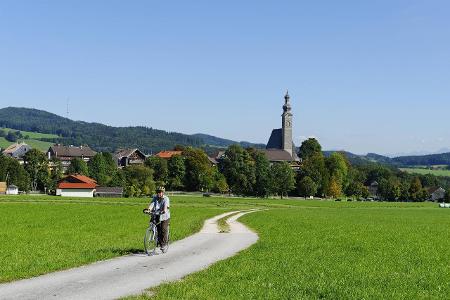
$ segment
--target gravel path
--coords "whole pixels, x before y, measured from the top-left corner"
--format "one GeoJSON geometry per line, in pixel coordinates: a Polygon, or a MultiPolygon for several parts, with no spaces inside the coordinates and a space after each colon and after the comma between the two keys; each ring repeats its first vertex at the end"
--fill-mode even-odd
{"type": "Polygon", "coordinates": [[[252,211],[232,215],[228,220],[230,227],[230,233],[218,233],[217,220],[237,212],[232,212],[220,215],[206,221],[202,230],[198,233],[184,239],[171,244],[168,253],[151,256],[147,256],[143,254],[134,254],[99,262],[85,266],[58,272],[52,273],[37,277],[4,284],[0,284],[0,299],[116,299],[121,297],[143,293],[145,289],[156,286],[164,282],[177,280],[189,274],[206,268],[213,263],[230,257],[254,244],[258,240],[258,235],[237,221],[239,217],[252,211]]]}

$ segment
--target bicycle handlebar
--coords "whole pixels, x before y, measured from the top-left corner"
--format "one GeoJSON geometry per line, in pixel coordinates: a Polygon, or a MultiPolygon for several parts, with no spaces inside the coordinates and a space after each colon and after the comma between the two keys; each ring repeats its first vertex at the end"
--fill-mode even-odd
{"type": "Polygon", "coordinates": [[[164,213],[158,212],[153,212],[147,209],[143,209],[143,213],[146,214],[150,215],[154,215],[159,216],[157,215],[161,215],[164,213]]]}

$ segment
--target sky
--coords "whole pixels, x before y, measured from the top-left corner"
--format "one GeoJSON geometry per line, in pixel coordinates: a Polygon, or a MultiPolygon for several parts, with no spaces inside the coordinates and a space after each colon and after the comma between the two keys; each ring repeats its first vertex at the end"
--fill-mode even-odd
{"type": "Polygon", "coordinates": [[[450,1],[429,0],[319,1],[164,1],[0,0],[0,108],[10,106],[35,108],[66,116],[69,102],[69,118],[118,126],[145,126],[188,134],[203,133],[234,140],[267,143],[272,129],[281,127],[283,96],[288,88],[293,109],[294,142],[298,145],[307,137],[316,137],[326,150],[345,150],[361,154],[369,152],[391,155],[450,151],[450,1]]]}

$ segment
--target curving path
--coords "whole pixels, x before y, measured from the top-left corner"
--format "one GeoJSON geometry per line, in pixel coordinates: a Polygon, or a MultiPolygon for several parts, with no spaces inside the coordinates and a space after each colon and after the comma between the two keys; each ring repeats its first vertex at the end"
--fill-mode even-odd
{"type": "Polygon", "coordinates": [[[218,233],[217,220],[237,212],[226,213],[205,221],[203,229],[198,233],[170,245],[168,253],[152,256],[147,256],[143,254],[133,254],[80,267],[48,274],[37,277],[4,284],[0,284],[0,299],[112,299],[142,293],[145,289],[159,285],[163,282],[177,280],[189,274],[206,268],[213,263],[227,258],[257,242],[258,235],[236,220],[241,216],[252,211],[246,211],[232,216],[226,221],[230,226],[230,233],[218,233]]]}

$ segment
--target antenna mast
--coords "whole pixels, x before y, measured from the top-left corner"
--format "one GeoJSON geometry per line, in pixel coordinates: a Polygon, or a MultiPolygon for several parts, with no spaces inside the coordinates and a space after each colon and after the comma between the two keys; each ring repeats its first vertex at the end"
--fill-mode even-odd
{"type": "Polygon", "coordinates": [[[67,97],[67,104],[66,115],[68,119],[69,117],[69,97],[67,97]]]}

